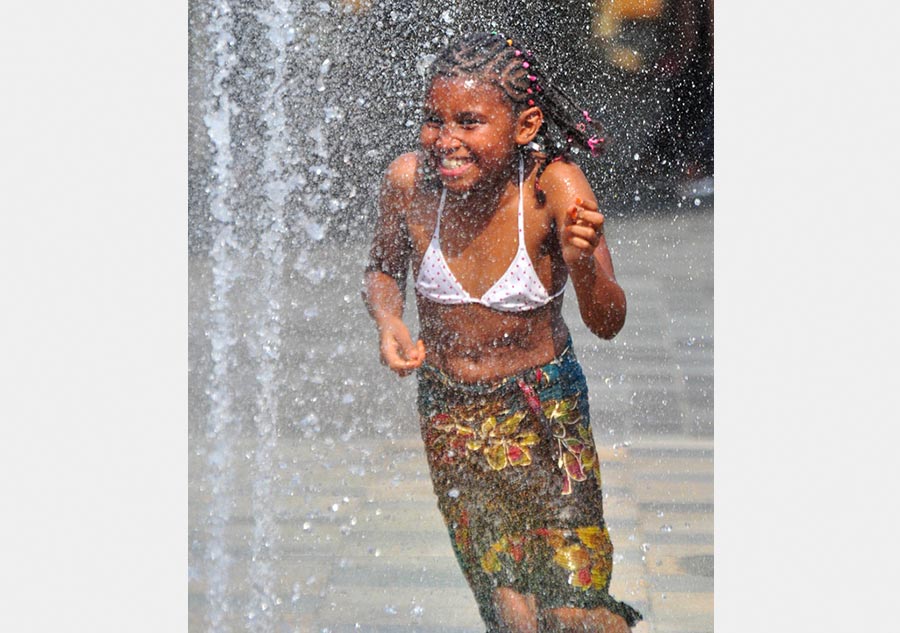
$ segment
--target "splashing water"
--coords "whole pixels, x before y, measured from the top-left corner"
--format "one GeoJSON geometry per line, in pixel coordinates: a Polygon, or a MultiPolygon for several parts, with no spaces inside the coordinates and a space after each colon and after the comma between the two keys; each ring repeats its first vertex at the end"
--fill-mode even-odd
{"type": "MultiPolygon", "coordinates": [[[[202,329],[209,352],[201,360],[204,387],[195,453],[198,457],[190,577],[204,632],[249,631],[256,633],[293,630],[328,591],[329,571],[290,559],[300,548],[330,539],[359,545],[359,560],[392,561],[391,543],[362,539],[367,522],[386,521],[393,510],[367,491],[345,495],[315,488],[308,466],[282,447],[302,445],[342,487],[350,477],[377,476],[397,495],[421,475],[419,468],[396,471],[397,459],[386,467],[361,449],[348,458],[350,439],[370,431],[394,440],[400,411],[413,416],[414,405],[370,377],[372,367],[359,363],[363,309],[358,299],[359,243],[368,239],[378,184],[390,158],[415,147],[422,81],[437,52],[462,28],[490,30],[512,20],[487,13],[478,1],[439,6],[414,0],[407,10],[366,1],[193,0],[192,63],[203,68],[192,77],[198,128],[192,172],[191,247],[203,250],[206,289],[202,329]],[[322,299],[325,293],[337,298],[332,305],[322,299]]],[[[640,170],[659,169],[648,140],[651,128],[646,121],[618,131],[621,142],[591,176],[612,201],[631,209],[653,196],[633,183],[640,170]]],[[[575,46],[574,19],[568,14],[552,28],[519,29],[543,38],[549,67],[587,68],[575,46]]],[[[603,76],[597,94],[586,95],[585,104],[615,130],[620,109],[604,104],[613,94],[608,85],[632,81],[587,70],[584,76],[603,76]]],[[[407,602],[393,596],[379,604],[388,621],[434,617],[430,603],[407,602]]],[[[614,396],[627,391],[621,409],[649,407],[621,370],[604,374],[607,390],[614,396]]],[[[333,566],[349,574],[360,562],[347,555],[333,566]]],[[[692,191],[681,200],[685,207],[698,206],[700,193],[692,191]]],[[[534,15],[522,15],[521,25],[535,24],[534,15]]],[[[538,13],[566,12],[546,4],[538,13]]],[[[623,438],[613,449],[627,449],[632,442],[623,438]]],[[[640,554],[648,554],[651,543],[641,543],[640,554]]],[[[658,530],[673,531],[674,518],[658,530]]],[[[365,354],[378,360],[374,344],[365,354]]],[[[330,601],[322,608],[341,611],[330,601]]]]}
{"type": "Polygon", "coordinates": [[[225,530],[231,515],[234,449],[240,429],[238,419],[233,413],[232,396],[228,384],[234,357],[232,353],[236,340],[231,317],[230,293],[237,275],[235,263],[244,257],[235,234],[235,219],[231,211],[229,191],[233,189],[230,123],[234,107],[225,85],[233,70],[236,60],[230,49],[233,44],[231,10],[227,2],[221,2],[211,7],[209,30],[215,66],[212,81],[212,94],[206,106],[205,121],[211,143],[215,149],[212,170],[213,175],[210,199],[211,214],[220,225],[211,250],[213,265],[213,291],[210,295],[210,342],[212,350],[212,369],[208,394],[211,405],[206,428],[206,435],[210,448],[206,457],[204,483],[212,498],[208,512],[206,564],[208,607],[205,618],[209,630],[215,633],[224,630],[224,617],[231,609],[228,587],[231,558],[226,549],[225,530]]]}

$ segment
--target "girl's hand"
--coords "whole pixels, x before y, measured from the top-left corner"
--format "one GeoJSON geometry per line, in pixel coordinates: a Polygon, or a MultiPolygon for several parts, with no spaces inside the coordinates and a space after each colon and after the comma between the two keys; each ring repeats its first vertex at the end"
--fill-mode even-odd
{"type": "Polygon", "coordinates": [[[580,198],[576,198],[573,204],[567,212],[565,225],[563,231],[562,255],[568,265],[574,264],[583,258],[590,258],[599,244],[603,233],[604,216],[598,210],[597,205],[589,201],[584,201],[580,198]]]}
{"type": "Polygon", "coordinates": [[[383,326],[380,331],[380,346],[381,362],[401,377],[405,377],[417,368],[421,366],[425,359],[425,350],[423,342],[419,340],[414,344],[407,328],[400,320],[383,326]]]}

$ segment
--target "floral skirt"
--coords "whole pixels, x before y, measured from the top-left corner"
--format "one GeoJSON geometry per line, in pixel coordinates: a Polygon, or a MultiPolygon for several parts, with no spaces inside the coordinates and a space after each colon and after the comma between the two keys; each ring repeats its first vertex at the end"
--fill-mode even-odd
{"type": "Polygon", "coordinates": [[[498,626],[492,595],[498,587],[508,587],[522,594],[534,594],[541,609],[568,607],[587,609],[604,607],[621,616],[632,626],[643,617],[635,609],[611,597],[608,591],[612,570],[612,546],[603,517],[600,467],[590,427],[586,381],[570,344],[564,353],[550,363],[492,383],[464,383],[427,364],[418,370],[418,403],[422,433],[438,506],[445,520],[459,564],[477,600],[481,614],[490,632],[498,626]]]}

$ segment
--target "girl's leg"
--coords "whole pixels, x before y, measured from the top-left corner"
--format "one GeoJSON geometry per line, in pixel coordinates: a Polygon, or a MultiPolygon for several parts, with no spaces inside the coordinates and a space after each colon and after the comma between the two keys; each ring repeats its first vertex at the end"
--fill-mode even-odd
{"type": "Polygon", "coordinates": [[[557,633],[630,633],[631,630],[623,617],[615,614],[604,608],[590,609],[581,609],[569,607],[547,609],[541,613],[542,631],[557,633]]]}
{"type": "Polygon", "coordinates": [[[509,588],[502,587],[494,590],[493,599],[500,626],[501,633],[538,633],[538,613],[537,604],[534,596],[530,594],[521,594],[509,588]]]}

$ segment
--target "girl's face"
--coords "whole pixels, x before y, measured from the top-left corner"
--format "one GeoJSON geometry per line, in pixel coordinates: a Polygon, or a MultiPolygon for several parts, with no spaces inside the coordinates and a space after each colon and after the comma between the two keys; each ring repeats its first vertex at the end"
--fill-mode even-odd
{"type": "Polygon", "coordinates": [[[508,175],[508,169],[515,159],[517,147],[516,136],[518,118],[509,101],[498,87],[484,81],[468,77],[438,77],[432,82],[424,103],[424,121],[420,133],[420,141],[430,163],[447,189],[457,193],[471,191],[500,181],[508,175]]]}

